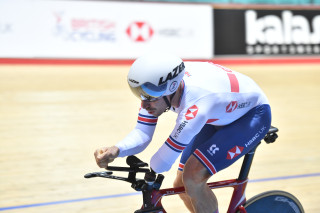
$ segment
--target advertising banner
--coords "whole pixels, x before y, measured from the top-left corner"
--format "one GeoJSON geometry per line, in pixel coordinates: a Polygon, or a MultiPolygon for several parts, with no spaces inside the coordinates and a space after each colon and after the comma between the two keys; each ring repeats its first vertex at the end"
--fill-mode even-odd
{"type": "Polygon", "coordinates": [[[254,10],[250,9],[246,10],[240,9],[236,9],[232,10],[228,9],[218,9],[214,11],[214,29],[215,33],[214,44],[214,49],[215,55],[302,55],[320,55],[320,10],[254,10]]]}
{"type": "Polygon", "coordinates": [[[17,58],[62,58],[107,59],[130,59],[135,58],[150,51],[166,51],[174,53],[181,57],[194,59],[201,58],[210,59],[213,55],[213,40],[212,7],[207,5],[166,4],[154,3],[98,1],[38,0],[0,0],[0,57],[6,58],[10,57],[17,58]]]}

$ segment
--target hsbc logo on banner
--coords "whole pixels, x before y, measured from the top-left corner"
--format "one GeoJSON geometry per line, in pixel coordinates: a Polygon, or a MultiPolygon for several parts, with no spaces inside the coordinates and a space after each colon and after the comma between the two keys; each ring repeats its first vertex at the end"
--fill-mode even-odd
{"type": "Polygon", "coordinates": [[[185,115],[186,120],[190,120],[195,118],[198,112],[198,107],[195,105],[194,105],[188,109],[186,114],[185,115]]]}
{"type": "Polygon", "coordinates": [[[227,105],[226,110],[226,112],[229,113],[233,112],[238,106],[238,102],[236,101],[232,101],[227,105]]]}
{"type": "Polygon", "coordinates": [[[156,29],[153,27],[148,23],[144,21],[135,21],[130,24],[126,29],[126,33],[130,39],[134,41],[135,42],[146,42],[153,38],[156,35],[163,38],[169,39],[174,38],[174,39],[179,38],[189,38],[194,36],[194,30],[191,28],[184,28],[180,26],[174,27],[165,26],[156,29]]]}
{"type": "Polygon", "coordinates": [[[137,42],[144,42],[150,40],[154,33],[154,31],[150,25],[148,23],[144,22],[134,22],[130,24],[126,30],[127,35],[134,41],[137,42]]]}

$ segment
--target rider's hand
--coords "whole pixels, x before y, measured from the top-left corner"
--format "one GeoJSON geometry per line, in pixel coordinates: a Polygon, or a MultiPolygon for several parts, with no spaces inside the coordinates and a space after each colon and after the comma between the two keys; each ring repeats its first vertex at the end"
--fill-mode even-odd
{"type": "Polygon", "coordinates": [[[94,154],[97,164],[100,168],[105,168],[109,165],[107,164],[110,163],[115,160],[114,159],[118,157],[120,151],[118,147],[114,146],[110,147],[105,147],[98,149],[94,152],[94,154]]]}

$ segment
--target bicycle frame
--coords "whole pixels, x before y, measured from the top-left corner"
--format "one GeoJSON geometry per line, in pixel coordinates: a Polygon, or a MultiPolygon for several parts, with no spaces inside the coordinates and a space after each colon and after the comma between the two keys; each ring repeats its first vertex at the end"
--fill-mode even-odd
{"type": "MultiPolygon", "coordinates": [[[[234,179],[222,181],[208,183],[209,188],[212,189],[224,188],[229,187],[233,187],[233,193],[230,201],[229,206],[227,213],[236,213],[237,211],[241,213],[246,213],[246,211],[243,207],[243,205],[246,201],[245,191],[248,180],[248,176],[253,159],[256,149],[260,143],[255,147],[255,148],[245,155],[238,179],[234,179]]],[[[159,208],[161,212],[166,213],[162,205],[161,201],[164,196],[176,195],[178,194],[185,193],[185,187],[179,187],[177,188],[170,188],[158,190],[153,190],[151,195],[152,199],[151,200],[151,205],[159,208]]],[[[147,211],[143,211],[143,207],[142,209],[136,211],[136,213],[141,212],[149,212],[147,211]]],[[[142,195],[145,197],[146,195],[142,195]]],[[[145,205],[145,199],[144,202],[145,205]]]]}
{"type": "MultiPolygon", "coordinates": [[[[222,188],[229,187],[233,187],[234,189],[232,197],[229,206],[228,213],[234,213],[238,210],[242,213],[246,213],[246,211],[240,207],[246,202],[245,194],[244,194],[247,182],[247,180],[241,181],[234,179],[233,180],[229,180],[216,182],[208,183],[208,186],[212,189],[222,188]]],[[[165,196],[175,195],[183,193],[185,193],[185,191],[184,187],[181,187],[177,188],[172,188],[162,189],[158,191],[154,190],[152,194],[152,204],[157,207],[161,207],[163,209],[162,212],[167,213],[166,212],[163,208],[161,201],[161,199],[165,196]]]]}

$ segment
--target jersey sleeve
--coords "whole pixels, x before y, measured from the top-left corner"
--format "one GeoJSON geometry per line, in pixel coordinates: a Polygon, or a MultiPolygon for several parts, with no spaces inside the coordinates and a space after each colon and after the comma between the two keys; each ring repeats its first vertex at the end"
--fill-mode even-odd
{"type": "Polygon", "coordinates": [[[152,168],[155,172],[160,173],[168,171],[185,148],[200,131],[207,121],[207,112],[206,114],[207,107],[200,102],[198,102],[192,106],[181,112],[178,116],[175,127],[170,135],[163,145],[160,148],[153,156],[150,163],[152,168]]]}
{"type": "Polygon", "coordinates": [[[137,123],[135,127],[123,140],[119,141],[116,145],[119,149],[120,150],[119,157],[123,157],[136,154],[141,152],[148,146],[152,139],[156,126],[158,118],[153,116],[148,113],[145,109],[141,108],[138,115],[137,123]]]}

